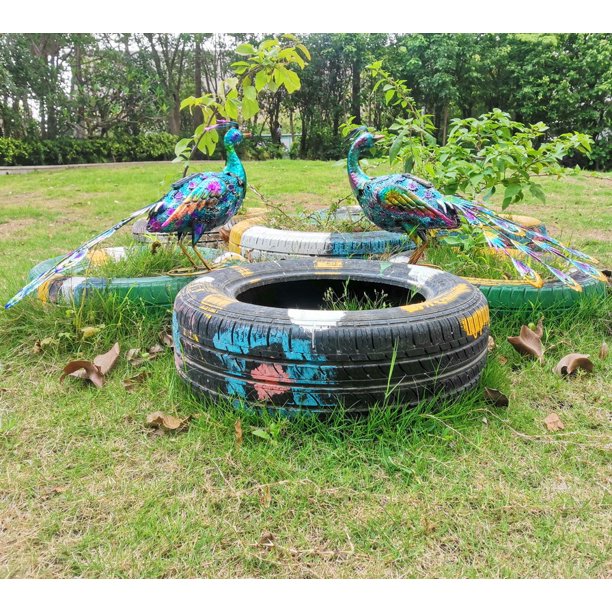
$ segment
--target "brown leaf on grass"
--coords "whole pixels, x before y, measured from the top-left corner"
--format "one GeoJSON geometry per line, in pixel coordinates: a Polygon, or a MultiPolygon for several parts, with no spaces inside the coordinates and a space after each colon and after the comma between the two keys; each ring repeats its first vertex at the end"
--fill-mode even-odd
{"type": "Polygon", "coordinates": [[[120,353],[120,348],[119,343],[115,343],[111,349],[106,353],[96,356],[93,361],[94,365],[98,366],[102,374],[105,375],[113,368],[117,361],[119,357],[120,353]]]}
{"type": "Polygon", "coordinates": [[[484,394],[485,400],[494,405],[498,407],[508,407],[509,403],[508,397],[503,393],[497,389],[485,387],[484,394]]]}
{"type": "Polygon", "coordinates": [[[488,352],[490,352],[494,350],[496,346],[496,344],[494,338],[491,336],[489,336],[488,339],[487,348],[488,352]]]}
{"type": "Polygon", "coordinates": [[[172,334],[168,331],[162,331],[159,335],[160,340],[163,345],[170,348],[174,348],[174,344],[172,334]]]}
{"type": "Polygon", "coordinates": [[[611,284],[612,286],[612,271],[610,270],[601,270],[602,274],[607,278],[608,284],[611,284]]]}
{"type": "Polygon", "coordinates": [[[162,247],[162,246],[161,242],[157,241],[153,241],[151,244],[151,253],[154,254],[156,253],[158,249],[162,247]]]}
{"type": "Polygon", "coordinates": [[[68,486],[55,486],[42,491],[41,496],[43,500],[47,500],[55,496],[65,492],[68,490],[68,486]]]}
{"type": "Polygon", "coordinates": [[[150,376],[149,372],[143,371],[133,376],[123,380],[122,383],[124,387],[127,391],[131,391],[144,381],[150,376]]]}
{"type": "Polygon", "coordinates": [[[265,508],[269,507],[271,503],[271,491],[270,486],[266,484],[261,490],[260,488],[259,496],[260,502],[265,508]]]}
{"type": "Polygon", "coordinates": [[[234,425],[235,437],[235,441],[237,446],[239,447],[242,445],[243,439],[243,432],[240,420],[237,420],[234,425]]]}
{"type": "Polygon", "coordinates": [[[85,380],[91,381],[96,387],[101,388],[105,382],[105,376],[114,366],[120,354],[120,348],[119,343],[115,343],[111,349],[106,353],[96,356],[92,362],[87,360],[74,360],[65,365],[60,380],[61,383],[67,375],[69,375],[85,380]]]}
{"type": "Polygon", "coordinates": [[[134,367],[138,367],[160,356],[165,350],[163,346],[159,344],[155,344],[146,351],[141,350],[140,348],[133,348],[128,350],[126,357],[128,363],[134,367]]]}
{"type": "Polygon", "coordinates": [[[267,550],[271,550],[275,545],[275,536],[270,532],[264,532],[258,542],[258,546],[267,550]]]}
{"type": "Polygon", "coordinates": [[[589,355],[576,353],[571,353],[562,358],[557,364],[553,370],[553,372],[563,377],[568,376],[578,369],[582,369],[588,372],[592,372],[593,368],[593,363],[589,360],[589,355]]]}
{"type": "Polygon", "coordinates": [[[105,382],[105,378],[98,367],[92,362],[85,360],[73,360],[64,366],[62,375],[60,377],[60,382],[62,382],[67,375],[91,381],[96,387],[101,388],[105,382]]]}
{"type": "Polygon", "coordinates": [[[146,425],[153,428],[162,429],[166,431],[179,431],[185,428],[191,417],[180,418],[158,411],[148,415],[146,418],[146,425]]]}
{"type": "Polygon", "coordinates": [[[599,351],[599,358],[602,360],[608,359],[607,358],[609,351],[607,343],[603,341],[599,351]]]}
{"type": "Polygon", "coordinates": [[[165,351],[164,347],[159,344],[156,344],[151,347],[148,349],[149,359],[153,359],[159,356],[159,355],[165,351]]]}
{"type": "Polygon", "coordinates": [[[134,367],[138,367],[148,361],[148,358],[142,357],[142,353],[141,349],[137,348],[132,348],[127,351],[126,355],[126,359],[128,363],[134,367]]]}
{"type": "Polygon", "coordinates": [[[31,351],[36,355],[49,346],[59,344],[59,339],[51,337],[47,337],[40,340],[36,340],[36,341],[31,351]]]}
{"type": "Polygon", "coordinates": [[[533,325],[534,329],[532,329],[528,326],[522,325],[519,335],[507,338],[510,343],[520,354],[536,357],[541,363],[543,360],[543,354],[544,350],[542,345],[541,338],[543,334],[543,319],[540,319],[537,326],[533,325]]]}
{"type": "Polygon", "coordinates": [[[556,413],[551,413],[544,419],[544,423],[549,431],[554,431],[561,430],[565,428],[564,424],[556,413]]]}
{"type": "Polygon", "coordinates": [[[499,355],[497,358],[498,362],[502,365],[506,365],[508,362],[508,358],[503,355],[499,355]]]}

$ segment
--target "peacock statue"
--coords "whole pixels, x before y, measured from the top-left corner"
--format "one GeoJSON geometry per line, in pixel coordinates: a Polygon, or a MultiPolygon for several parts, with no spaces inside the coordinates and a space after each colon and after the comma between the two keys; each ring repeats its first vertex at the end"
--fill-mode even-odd
{"type": "Polygon", "coordinates": [[[143,215],[148,214],[147,231],[177,234],[179,246],[196,270],[201,267],[192,257],[186,249],[182,239],[191,232],[191,245],[193,251],[206,270],[212,269],[196,248],[198,242],[204,233],[224,224],[239,211],[246,194],[247,184],[246,173],[236,151],[236,147],[248,133],[242,133],[234,122],[221,121],[206,130],[229,128],[223,139],[226,155],[226,166],[221,172],[204,172],[191,174],[172,184],[170,191],[159,200],[136,211],[110,228],[92,238],[68,254],[53,267],[30,282],[5,304],[5,309],[12,307],[55,275],[62,274],[78,265],[92,248],[108,238],[128,223],[143,215]]]}
{"type": "Polygon", "coordinates": [[[352,190],[367,218],[382,229],[394,232],[405,232],[418,238],[420,243],[410,259],[410,263],[417,263],[437,229],[458,229],[462,219],[482,232],[489,247],[509,257],[520,276],[537,287],[543,286],[543,279],[529,264],[515,256],[520,253],[538,262],[563,283],[578,292],[583,288],[571,275],[550,265],[545,257],[552,255],[563,260],[579,271],[605,282],[605,277],[592,264],[598,263],[595,259],[581,252],[565,246],[553,238],[503,218],[484,206],[457,196],[445,196],[427,181],[410,174],[393,174],[376,177],[369,177],[359,166],[359,157],[371,148],[383,136],[371,134],[365,126],[357,129],[350,147],[347,160],[348,177],[352,190]]]}

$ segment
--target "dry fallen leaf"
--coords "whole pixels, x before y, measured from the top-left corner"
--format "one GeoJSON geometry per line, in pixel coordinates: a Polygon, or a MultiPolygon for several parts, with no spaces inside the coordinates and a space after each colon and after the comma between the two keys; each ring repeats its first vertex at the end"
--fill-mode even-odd
{"type": "Polygon", "coordinates": [[[243,441],[243,433],[242,429],[241,422],[240,420],[237,420],[234,425],[235,435],[235,441],[237,446],[241,446],[243,441]]]}
{"type": "Polygon", "coordinates": [[[488,340],[487,348],[489,352],[493,351],[496,346],[496,344],[494,339],[491,335],[490,337],[489,335],[488,340]]]}
{"type": "Polygon", "coordinates": [[[172,336],[170,332],[168,331],[162,331],[159,336],[161,341],[163,345],[170,348],[174,348],[174,344],[172,336]]]}
{"type": "Polygon", "coordinates": [[[509,403],[508,397],[503,393],[497,389],[485,387],[484,392],[484,396],[487,401],[498,407],[508,407],[509,403]]]}
{"type": "Polygon", "coordinates": [[[159,355],[165,351],[164,347],[159,344],[156,344],[151,347],[148,349],[149,359],[153,359],[159,356],[159,355]]]}
{"type": "Polygon", "coordinates": [[[265,507],[269,507],[271,503],[271,490],[269,485],[265,485],[260,491],[260,503],[265,507]]]}
{"type": "Polygon", "coordinates": [[[541,338],[543,334],[543,319],[540,320],[533,330],[528,326],[522,324],[519,336],[510,337],[506,338],[519,354],[537,357],[541,363],[543,360],[543,354],[544,350],[541,342],[541,338]]]}
{"type": "Polygon", "coordinates": [[[498,359],[498,362],[502,365],[506,365],[508,362],[508,358],[503,355],[499,355],[497,359],[498,359]]]}
{"type": "Polygon", "coordinates": [[[561,430],[565,428],[564,424],[556,413],[550,413],[544,420],[545,425],[549,431],[554,431],[561,430]]]}
{"type": "Polygon", "coordinates": [[[589,355],[576,353],[571,353],[562,358],[558,363],[553,370],[555,373],[563,377],[571,375],[576,369],[582,369],[588,372],[592,372],[593,368],[593,363],[589,360],[589,355]]]}
{"type": "Polygon", "coordinates": [[[609,351],[607,343],[603,341],[599,351],[599,358],[603,360],[607,358],[609,351]]]}
{"type": "Polygon", "coordinates": [[[98,367],[91,362],[86,360],[74,360],[65,365],[60,380],[61,383],[67,375],[69,375],[86,380],[90,380],[96,387],[101,388],[104,384],[105,380],[104,376],[100,371],[98,367]]]}
{"type": "Polygon", "coordinates": [[[101,388],[105,382],[105,376],[112,368],[115,364],[119,356],[120,352],[119,342],[114,345],[107,353],[99,355],[94,358],[93,362],[85,360],[74,360],[65,365],[60,379],[61,383],[67,375],[91,381],[96,387],[101,388]]]}
{"type": "Polygon", "coordinates": [[[180,418],[169,415],[159,411],[147,415],[146,420],[146,425],[150,427],[162,429],[168,431],[178,431],[185,428],[191,417],[180,418]]]}
{"type": "Polygon", "coordinates": [[[119,357],[120,353],[120,348],[119,343],[115,343],[111,349],[106,353],[96,356],[93,361],[94,365],[98,366],[102,374],[105,375],[113,368],[117,361],[119,357]]]}
{"type": "Polygon", "coordinates": [[[133,390],[136,387],[141,383],[145,381],[150,376],[149,372],[143,371],[133,376],[123,380],[122,383],[125,389],[129,391],[133,390]]]}
{"type": "Polygon", "coordinates": [[[269,532],[264,532],[258,542],[258,546],[265,549],[265,550],[269,550],[275,546],[274,542],[275,538],[273,534],[269,532]]]}

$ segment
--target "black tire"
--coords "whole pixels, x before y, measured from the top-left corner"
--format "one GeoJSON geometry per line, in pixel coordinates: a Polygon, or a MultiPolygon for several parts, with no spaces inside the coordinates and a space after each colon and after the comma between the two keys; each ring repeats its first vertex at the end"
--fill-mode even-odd
{"type": "Polygon", "coordinates": [[[453,275],[428,268],[372,261],[331,259],[307,260],[303,259],[238,266],[216,271],[184,287],[175,300],[173,319],[176,364],[180,375],[199,392],[214,398],[229,396],[242,405],[263,405],[284,411],[330,412],[340,405],[349,411],[362,412],[387,401],[409,407],[434,396],[451,397],[476,386],[486,361],[489,320],[487,301],[477,289],[453,275]],[[357,293],[385,289],[394,307],[376,310],[335,311],[315,309],[326,286],[338,292],[347,279],[357,293]],[[405,305],[411,291],[417,291],[425,300],[405,305]]]}
{"type": "MultiPolygon", "coordinates": [[[[132,278],[109,278],[78,276],[66,276],[58,275],[39,287],[36,295],[44,302],[80,305],[87,295],[94,293],[112,294],[121,300],[126,300],[154,306],[171,306],[178,292],[196,277],[192,276],[174,276],[166,275],[132,278]]],[[[111,247],[90,251],[80,267],[73,269],[74,272],[83,271],[92,260],[98,263],[108,258],[119,259],[126,257],[130,249],[122,247],[111,247]]],[[[31,269],[28,276],[29,282],[51,268],[64,257],[58,256],[39,263],[31,269]]],[[[203,256],[211,261],[221,262],[227,254],[214,249],[199,249],[203,256]]],[[[228,260],[222,265],[233,265],[240,262],[228,260]]]]}
{"type": "Polygon", "coordinates": [[[323,257],[362,258],[378,258],[414,249],[414,243],[404,234],[384,231],[360,232],[307,232],[270,228],[255,220],[247,220],[237,224],[232,228],[229,238],[229,250],[239,254],[251,261],[269,261],[302,258],[323,257]]]}

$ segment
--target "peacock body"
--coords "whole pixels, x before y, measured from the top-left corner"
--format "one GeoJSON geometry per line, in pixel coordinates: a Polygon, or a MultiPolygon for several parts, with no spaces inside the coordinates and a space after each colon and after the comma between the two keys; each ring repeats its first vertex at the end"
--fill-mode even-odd
{"type": "MultiPolygon", "coordinates": [[[[195,267],[195,262],[184,249],[182,238],[191,232],[194,251],[207,268],[206,263],[195,248],[203,233],[225,224],[240,208],[246,194],[247,183],[246,174],[235,148],[243,139],[243,133],[238,129],[233,127],[226,132],[223,141],[227,156],[225,168],[220,172],[195,173],[174,183],[168,193],[159,200],[136,211],[103,232],[95,236],[68,254],[53,267],[30,282],[5,304],[5,308],[10,308],[54,276],[62,274],[75,267],[83,260],[91,249],[111,236],[128,223],[143,215],[148,214],[147,230],[153,232],[176,233],[181,247],[195,267]]],[[[226,128],[227,123],[220,123],[208,129],[226,128]]]]}
{"type": "Polygon", "coordinates": [[[505,219],[486,207],[457,196],[447,196],[435,189],[431,183],[410,174],[394,174],[370,178],[359,166],[359,157],[374,145],[378,138],[362,127],[355,136],[350,148],[347,161],[348,177],[352,190],[367,218],[382,229],[398,232],[406,232],[421,239],[422,243],[413,262],[417,261],[427,243],[429,235],[440,229],[457,229],[463,220],[481,230],[489,247],[510,258],[519,275],[536,286],[541,287],[543,282],[540,276],[524,259],[537,261],[562,282],[578,292],[582,289],[573,277],[548,263],[551,257],[563,260],[576,270],[605,282],[605,278],[593,265],[596,260],[581,252],[566,246],[555,239],[505,219]],[[519,260],[518,255],[526,256],[519,260]]]}
{"type": "Polygon", "coordinates": [[[192,247],[196,245],[203,233],[223,225],[239,211],[246,193],[247,180],[244,168],[235,148],[243,139],[242,133],[237,128],[231,128],[225,136],[224,142],[227,158],[226,165],[222,172],[195,173],[173,184],[173,189],[151,208],[146,229],[151,232],[176,233],[180,239],[190,231],[192,235],[192,247]]]}

